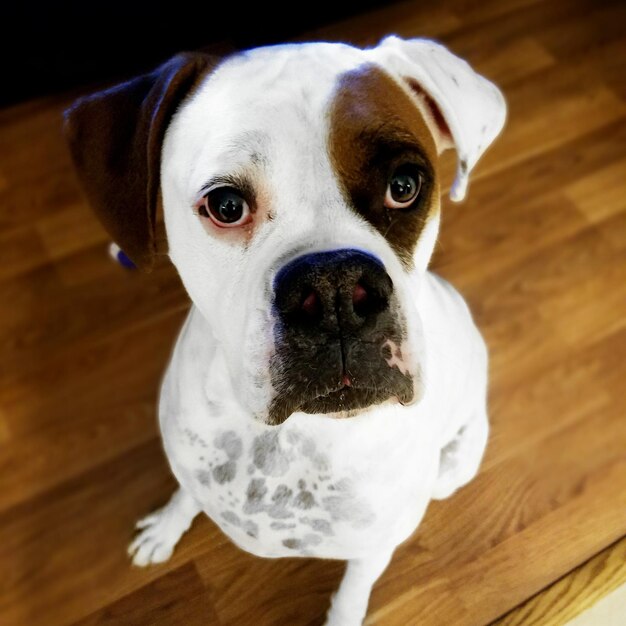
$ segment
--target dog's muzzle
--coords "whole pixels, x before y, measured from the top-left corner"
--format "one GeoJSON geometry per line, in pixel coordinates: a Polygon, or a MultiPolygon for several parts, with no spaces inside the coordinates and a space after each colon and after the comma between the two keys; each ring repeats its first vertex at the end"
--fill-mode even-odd
{"type": "Polygon", "coordinates": [[[295,411],[314,413],[342,413],[364,408],[395,397],[402,403],[409,403],[413,397],[413,380],[401,349],[405,335],[404,325],[394,293],[394,286],[381,261],[364,251],[353,249],[341,249],[331,251],[307,254],[291,261],[278,272],[274,281],[274,334],[275,350],[270,365],[272,383],[276,393],[270,407],[269,422],[275,424],[281,423],[295,411]]]}

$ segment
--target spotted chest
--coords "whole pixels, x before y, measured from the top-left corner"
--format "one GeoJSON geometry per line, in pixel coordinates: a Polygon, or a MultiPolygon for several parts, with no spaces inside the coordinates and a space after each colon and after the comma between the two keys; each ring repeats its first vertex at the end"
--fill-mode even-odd
{"type": "Polygon", "coordinates": [[[216,428],[199,433],[187,427],[177,428],[174,436],[168,437],[168,454],[174,472],[184,488],[193,495],[205,511],[238,546],[260,556],[336,556],[338,552],[359,550],[360,544],[369,543],[376,527],[382,523],[379,506],[369,489],[368,477],[358,472],[338,471],[331,454],[321,450],[314,439],[295,428],[254,429],[251,425],[240,432],[227,428],[216,428]]]}

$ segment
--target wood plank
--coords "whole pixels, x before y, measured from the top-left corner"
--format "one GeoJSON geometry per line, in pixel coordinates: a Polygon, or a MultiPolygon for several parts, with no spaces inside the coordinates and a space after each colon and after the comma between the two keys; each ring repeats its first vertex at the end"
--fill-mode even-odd
{"type": "Polygon", "coordinates": [[[7,420],[3,412],[0,411],[0,447],[8,443],[10,439],[10,433],[7,420]]]}
{"type": "Polygon", "coordinates": [[[182,322],[182,314],[176,313],[118,335],[114,335],[99,345],[86,345],[47,361],[50,375],[35,373],[39,386],[32,386],[32,372],[14,385],[10,399],[5,392],[2,402],[6,415],[7,426],[13,432],[13,440],[0,457],[0,511],[6,510],[89,470],[97,465],[158,435],[156,403],[163,369],[171,350],[172,341],[182,322]],[[163,338],[160,344],[154,342],[156,336],[163,338]],[[29,459],[28,464],[20,461],[25,458],[29,459]]]}
{"type": "Polygon", "coordinates": [[[586,176],[566,186],[564,193],[584,216],[590,222],[597,223],[612,217],[617,214],[626,212],[626,159],[621,159],[606,166],[599,171],[590,173],[586,176]]]}
{"type": "Polygon", "coordinates": [[[580,19],[580,14],[572,13],[559,22],[540,29],[535,35],[557,59],[569,63],[579,55],[587,57],[590,50],[595,51],[613,42],[624,38],[624,30],[623,25],[626,21],[626,7],[623,3],[599,2],[585,16],[584,20],[580,19]]]}
{"type": "Polygon", "coordinates": [[[24,226],[6,231],[0,230],[0,281],[10,278],[44,265],[49,261],[48,253],[36,229],[30,226],[24,226]]]}
{"type": "Polygon", "coordinates": [[[529,77],[538,72],[555,64],[555,60],[545,47],[530,37],[513,38],[504,44],[499,44],[492,47],[485,46],[472,58],[472,64],[475,69],[503,88],[511,84],[529,77]]]}
{"type": "MultiPolygon", "coordinates": [[[[626,506],[626,460],[623,439],[618,459],[604,465],[603,469],[581,485],[582,493],[572,498],[529,525],[524,523],[506,538],[490,549],[483,550],[469,562],[458,561],[444,570],[437,566],[437,578],[443,578],[447,582],[445,593],[455,594],[465,608],[467,623],[486,624],[563,575],[580,563],[580,556],[590,557],[624,535],[626,528],[623,512],[626,506]],[[562,526],[566,521],[568,533],[562,532],[562,526]],[[571,558],[574,551],[578,558],[571,558]]],[[[390,593],[388,588],[391,584],[386,575],[374,592],[368,624],[384,623],[389,625],[415,623],[419,619],[421,624],[439,624],[446,621],[446,609],[441,614],[428,595],[428,587],[422,590],[414,578],[409,585],[403,581],[402,588],[409,587],[399,593],[397,588],[390,593]]],[[[476,516],[481,530],[494,523],[493,516],[503,515],[501,509],[486,518],[476,516]]],[[[520,514],[524,512],[523,501],[512,495],[507,502],[518,502],[520,514]]],[[[475,542],[478,532],[474,532],[464,538],[465,543],[475,542]]],[[[509,491],[510,484],[501,484],[501,491],[509,491]]],[[[537,482],[545,477],[537,473],[537,482]]],[[[556,478],[552,488],[559,486],[556,478]]],[[[452,544],[448,549],[455,550],[452,544]]]]}
{"type": "MultiPolygon", "coordinates": [[[[529,158],[501,171],[495,176],[475,176],[471,182],[468,197],[463,205],[454,205],[444,198],[440,242],[431,266],[437,271],[448,273],[447,267],[454,267],[454,280],[462,279],[460,286],[465,289],[471,284],[463,278],[474,272],[487,272],[500,267],[498,263],[485,263],[494,241],[486,241],[483,245],[471,247],[475,237],[487,237],[491,229],[508,228],[511,237],[517,237],[517,228],[530,228],[528,224],[522,224],[526,207],[534,208],[535,203],[546,203],[546,209],[550,211],[549,201],[554,200],[553,210],[561,211],[561,206],[570,207],[569,218],[580,223],[579,211],[568,199],[559,204],[559,190],[611,165],[616,160],[621,160],[626,139],[626,123],[621,119],[556,148],[544,150],[541,155],[529,158]]],[[[555,237],[554,245],[562,234],[572,233],[570,221],[545,228],[542,234],[534,233],[538,238],[555,237]]],[[[532,241],[527,241],[522,245],[511,246],[513,253],[523,254],[527,245],[532,245],[532,241]]],[[[448,185],[452,181],[451,169],[447,174],[448,185]]],[[[536,248],[531,248],[530,257],[536,248]]]]}
{"type": "Polygon", "coordinates": [[[46,378],[52,379],[60,373],[51,369],[41,359],[42,353],[52,360],[63,358],[65,351],[80,343],[83,351],[92,343],[161,314],[180,310],[188,305],[188,299],[174,271],[155,272],[148,277],[136,272],[126,272],[98,250],[99,261],[98,280],[70,285],[65,282],[66,266],[81,266],[83,255],[72,256],[55,265],[48,265],[24,276],[0,283],[0,298],[12,304],[3,311],[3,323],[0,329],[0,347],[6,360],[1,365],[0,395],[5,394],[8,400],[17,396],[21,390],[19,380],[36,373],[40,376],[39,384],[43,385],[46,378]]]}
{"type": "Polygon", "coordinates": [[[212,598],[212,592],[206,589],[199,577],[193,564],[186,564],[164,575],[159,578],[87,617],[76,622],[74,626],[114,626],[122,624],[126,626],[152,626],[156,624],[180,624],[186,626],[220,626],[221,623],[215,611],[212,598]]]}
{"type": "Polygon", "coordinates": [[[262,559],[242,553],[236,546],[228,543],[195,558],[201,577],[214,590],[216,610],[223,625],[260,626],[273,626],[277,624],[293,624],[304,625],[321,624],[329,604],[331,594],[337,587],[345,567],[344,561],[301,559],[262,559]],[[254,598],[254,611],[250,611],[250,607],[238,600],[245,596],[254,598]],[[232,562],[235,566],[225,569],[222,564],[232,562]]]}
{"type": "MultiPolygon", "coordinates": [[[[620,586],[626,584],[626,539],[625,537],[578,567],[544,591],[533,597],[503,617],[494,622],[492,626],[559,626],[568,622],[596,604],[602,598],[606,596],[620,586]]],[[[599,626],[600,622],[596,621],[587,623],[595,623],[599,626]]]]}
{"type": "Polygon", "coordinates": [[[154,580],[175,567],[174,562],[166,567],[141,570],[129,566],[126,550],[136,520],[164,501],[175,487],[165,462],[159,441],[152,440],[48,492],[43,496],[12,508],[9,512],[0,515],[0,561],[3,565],[3,576],[0,582],[0,623],[15,626],[33,626],[44,614],[46,626],[62,626],[82,618],[154,580]]]}

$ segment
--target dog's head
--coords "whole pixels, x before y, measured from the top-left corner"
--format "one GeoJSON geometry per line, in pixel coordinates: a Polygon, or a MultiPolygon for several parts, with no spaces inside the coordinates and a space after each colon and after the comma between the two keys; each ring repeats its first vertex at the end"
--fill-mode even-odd
{"type": "Polygon", "coordinates": [[[224,384],[247,412],[270,424],[279,424],[296,411],[346,417],[383,402],[415,403],[423,393],[424,350],[417,299],[421,281],[436,242],[440,206],[437,158],[446,147],[457,148],[458,172],[450,196],[462,200],[472,167],[503,126],[506,106],[498,89],[441,46],[431,41],[388,38],[375,48],[363,50],[346,45],[321,43],[267,47],[241,53],[218,62],[199,52],[178,55],[152,73],[78,101],[66,114],[66,130],[76,165],[95,210],[118,244],[141,267],[149,270],[156,252],[155,231],[157,205],[162,201],[169,254],[192,300],[206,319],[223,360],[216,395],[225,393],[224,384]]]}

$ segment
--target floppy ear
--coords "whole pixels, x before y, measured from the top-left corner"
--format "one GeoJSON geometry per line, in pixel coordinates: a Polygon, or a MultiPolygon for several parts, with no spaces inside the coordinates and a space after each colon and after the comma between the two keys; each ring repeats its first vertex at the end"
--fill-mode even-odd
{"type": "Polygon", "coordinates": [[[179,105],[205,71],[216,64],[215,58],[197,51],[178,54],[152,72],[100,92],[78,99],[65,113],[64,133],[69,144],[75,166],[88,198],[99,219],[113,238],[138,267],[147,271],[151,269],[156,251],[155,236],[156,207],[160,182],[160,162],[162,142],[169,121],[179,105]]]}
{"type": "Polygon", "coordinates": [[[439,149],[455,146],[458,160],[456,177],[449,195],[453,201],[461,201],[465,196],[470,172],[482,154],[502,129],[506,116],[506,104],[503,96],[496,86],[475,72],[468,63],[451,53],[443,46],[433,41],[422,39],[404,40],[396,36],[386,37],[377,47],[365,51],[372,60],[406,83],[415,95],[425,103],[430,111],[430,123],[435,132],[439,149]]]}

